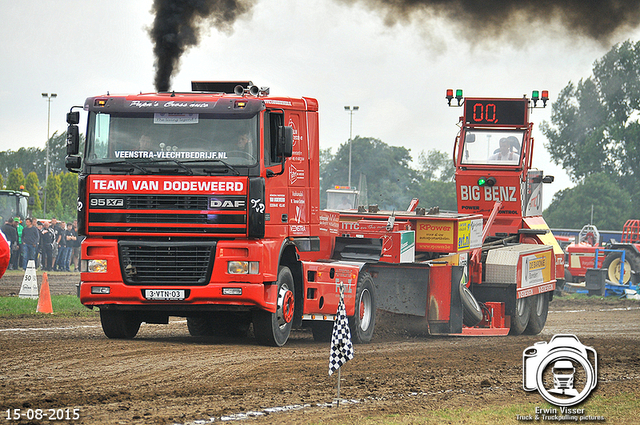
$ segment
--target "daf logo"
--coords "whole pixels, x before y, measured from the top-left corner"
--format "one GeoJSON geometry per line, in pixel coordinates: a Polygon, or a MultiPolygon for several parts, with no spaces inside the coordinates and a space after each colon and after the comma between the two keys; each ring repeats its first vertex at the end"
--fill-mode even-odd
{"type": "Polygon", "coordinates": [[[236,201],[228,200],[210,199],[210,208],[223,208],[221,209],[229,208],[236,208],[238,209],[245,208],[246,204],[245,200],[234,200],[236,201]]]}

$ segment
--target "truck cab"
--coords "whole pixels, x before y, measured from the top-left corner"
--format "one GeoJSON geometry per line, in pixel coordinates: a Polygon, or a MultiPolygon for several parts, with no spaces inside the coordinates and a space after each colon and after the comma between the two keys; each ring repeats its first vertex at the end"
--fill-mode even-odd
{"type": "Polygon", "coordinates": [[[69,130],[67,168],[79,172],[78,227],[86,238],[82,245],[80,300],[87,306],[100,308],[103,328],[108,337],[127,338],[135,335],[141,321],[166,324],[170,315],[186,316],[194,334],[208,333],[225,326],[246,329],[251,321],[262,323],[264,341],[279,346],[292,323],[293,311],[302,312],[300,256],[313,259],[319,256],[318,104],[314,98],[269,97],[269,90],[246,82],[192,82],[192,92],[141,93],[133,95],[103,95],[86,98],[83,108],[88,114],[85,151],[79,153],[78,132],[79,112],[68,113],[69,130]],[[283,286],[280,281],[284,266],[295,279],[283,286]]]}

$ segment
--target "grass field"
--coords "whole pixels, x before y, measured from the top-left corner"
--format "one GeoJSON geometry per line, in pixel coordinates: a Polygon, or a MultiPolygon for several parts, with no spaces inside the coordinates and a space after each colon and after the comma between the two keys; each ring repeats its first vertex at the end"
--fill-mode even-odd
{"type": "Polygon", "coordinates": [[[510,404],[506,406],[493,406],[482,408],[448,408],[433,410],[425,414],[393,415],[387,415],[363,417],[353,423],[361,425],[378,424],[454,424],[477,425],[505,423],[549,423],[560,422],[597,423],[636,424],[638,408],[637,394],[622,393],[617,395],[604,397],[600,396],[589,397],[582,403],[569,408],[574,409],[584,409],[584,413],[567,415],[576,418],[552,419],[554,413],[545,413],[546,419],[541,412],[536,420],[536,408],[543,409],[556,409],[558,417],[565,416],[558,407],[545,402],[537,403],[524,403],[510,404]],[[580,420],[580,416],[601,416],[601,419],[587,418],[580,420]],[[525,417],[531,415],[531,420],[525,417]]]}
{"type": "MultiPolygon", "coordinates": [[[[91,317],[97,315],[97,310],[91,310],[83,306],[80,302],[78,297],[73,295],[55,295],[51,297],[52,301],[52,307],[54,315],[64,317],[73,317],[82,316],[91,317]]],[[[0,317],[17,317],[40,314],[36,312],[38,301],[37,299],[20,298],[13,296],[11,297],[0,297],[0,317]]]]}

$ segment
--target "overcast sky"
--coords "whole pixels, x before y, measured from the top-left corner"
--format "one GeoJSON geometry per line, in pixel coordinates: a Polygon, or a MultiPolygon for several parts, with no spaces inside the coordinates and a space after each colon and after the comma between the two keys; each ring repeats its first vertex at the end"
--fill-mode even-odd
{"type": "MultiPolygon", "coordinates": [[[[467,96],[520,97],[534,90],[550,90],[551,103],[568,82],[590,77],[593,63],[613,46],[573,36],[551,24],[522,27],[517,42],[507,43],[508,35],[496,40],[472,41],[459,35],[459,27],[441,19],[419,17],[409,24],[385,25],[381,14],[335,0],[258,0],[250,15],[236,21],[231,32],[206,31],[199,45],[183,55],[180,69],[171,83],[175,91],[190,91],[190,80],[251,80],[257,85],[270,87],[273,95],[316,97],[320,106],[320,147],[335,149],[349,138],[349,116],[343,106],[354,105],[361,107],[353,116],[353,135],[379,138],[386,144],[409,147],[415,160],[422,150],[438,149],[450,154],[462,109],[448,108],[444,97],[446,88],[462,88],[467,96]]],[[[58,93],[51,105],[50,133],[65,131],[65,114],[72,105],[82,105],[86,97],[103,94],[154,91],[154,56],[147,30],[153,23],[152,0],[114,0],[99,2],[79,0],[33,1],[0,0],[4,24],[0,28],[0,150],[32,146],[44,147],[47,136],[47,103],[41,93],[58,93]]],[[[562,169],[552,164],[543,146],[546,141],[537,124],[551,118],[551,108],[534,110],[536,146],[533,165],[556,177],[556,182],[545,187],[545,207],[555,192],[571,185],[562,169]]],[[[639,29],[622,31],[610,41],[640,40],[639,29]]]]}

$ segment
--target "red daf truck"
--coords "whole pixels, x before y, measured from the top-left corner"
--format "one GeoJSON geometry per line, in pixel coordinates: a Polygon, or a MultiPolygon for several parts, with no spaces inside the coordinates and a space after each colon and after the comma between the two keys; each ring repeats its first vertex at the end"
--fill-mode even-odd
{"type": "MultiPolygon", "coordinates": [[[[508,206],[508,222],[486,216],[483,202],[465,202],[480,208],[438,213],[415,207],[401,213],[378,211],[375,205],[346,210],[319,210],[319,173],[318,102],[312,98],[275,97],[250,82],[193,82],[191,92],[91,96],[84,104],[88,122],[84,152],[79,154],[79,111],[68,113],[67,168],[79,173],[78,232],[86,237],[82,244],[80,299],[85,306],[99,308],[103,330],[109,338],[134,338],[141,323],[168,323],[170,316],[186,317],[189,332],[195,336],[244,336],[251,330],[262,344],[280,346],[286,343],[292,327],[309,326],[316,340],[328,340],[342,290],[354,342],[369,342],[373,334],[377,308],[406,316],[433,334],[497,334],[541,331],[546,316],[547,302],[555,284],[554,249],[543,242],[544,222],[539,218],[526,218],[522,208],[508,206]],[[530,305],[538,306],[535,326],[529,326],[530,305]],[[499,259],[489,255],[500,250],[499,259]]],[[[530,188],[528,180],[514,177],[504,193],[524,201],[530,188]]],[[[524,146],[531,139],[527,115],[521,116],[526,125],[501,130],[519,133],[524,146]]],[[[522,173],[531,157],[524,154],[518,164],[505,169],[506,175],[522,173]]],[[[466,167],[461,149],[456,156],[462,178],[466,167]]],[[[467,193],[475,194],[474,183],[467,182],[467,193]]],[[[519,102],[528,111],[526,99],[519,102]]],[[[491,169],[479,167],[481,174],[491,169]]]]}

